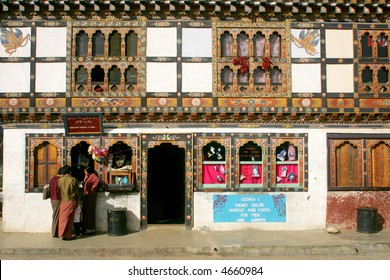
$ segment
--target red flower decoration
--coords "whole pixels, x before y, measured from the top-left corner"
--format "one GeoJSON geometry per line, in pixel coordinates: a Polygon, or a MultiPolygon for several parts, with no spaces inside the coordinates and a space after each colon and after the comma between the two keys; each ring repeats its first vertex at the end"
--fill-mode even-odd
{"type": "Polygon", "coordinates": [[[241,73],[245,73],[248,72],[249,68],[249,62],[247,58],[241,56],[237,58],[232,60],[234,66],[235,65],[240,65],[240,71],[241,73]]]}
{"type": "Polygon", "coordinates": [[[263,58],[262,68],[266,71],[268,71],[270,69],[272,62],[269,58],[263,58]]]}

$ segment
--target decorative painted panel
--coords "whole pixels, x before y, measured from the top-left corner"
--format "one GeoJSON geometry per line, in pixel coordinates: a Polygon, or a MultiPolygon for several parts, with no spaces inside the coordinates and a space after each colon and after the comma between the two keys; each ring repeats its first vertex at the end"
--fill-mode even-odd
{"type": "Polygon", "coordinates": [[[307,191],[307,136],[303,137],[299,135],[277,135],[270,138],[271,144],[270,150],[271,160],[270,170],[271,174],[270,185],[277,191],[307,191]]]}
{"type": "Polygon", "coordinates": [[[35,168],[35,157],[34,155],[37,147],[45,142],[51,145],[56,148],[57,153],[56,157],[57,165],[57,170],[64,165],[64,138],[60,135],[42,136],[44,135],[26,135],[26,140],[27,144],[26,149],[26,153],[28,157],[26,160],[26,183],[25,192],[33,192],[42,191],[42,188],[37,189],[34,183],[34,174],[37,174],[35,168]]]}

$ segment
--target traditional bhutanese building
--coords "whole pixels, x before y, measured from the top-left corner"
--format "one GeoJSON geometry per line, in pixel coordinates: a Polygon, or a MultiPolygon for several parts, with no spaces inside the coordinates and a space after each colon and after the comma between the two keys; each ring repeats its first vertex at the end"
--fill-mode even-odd
{"type": "Polygon", "coordinates": [[[107,185],[99,191],[97,205],[97,231],[106,231],[109,224],[108,210],[125,211],[127,231],[138,231],[169,224],[188,230],[296,230],[323,229],[333,226],[343,229],[357,228],[360,210],[374,211],[375,230],[390,226],[390,80],[390,4],[387,0],[221,1],[160,0],[156,1],[110,0],[0,0],[0,103],[3,146],[3,231],[8,232],[50,232],[52,212],[50,202],[42,199],[42,189],[62,165],[71,165],[73,175],[82,181],[85,167],[92,165],[107,185]]]}

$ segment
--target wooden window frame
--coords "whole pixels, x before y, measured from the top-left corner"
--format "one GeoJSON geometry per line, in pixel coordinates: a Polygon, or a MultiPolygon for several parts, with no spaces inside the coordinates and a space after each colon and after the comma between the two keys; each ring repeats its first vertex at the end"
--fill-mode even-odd
{"type": "Polygon", "coordinates": [[[372,167],[372,148],[378,143],[383,141],[385,144],[390,146],[390,134],[335,134],[331,133],[327,135],[328,147],[328,191],[390,191],[390,186],[377,187],[373,187],[371,179],[372,167]],[[360,173],[355,175],[361,177],[362,186],[355,187],[351,186],[345,187],[337,187],[335,179],[337,171],[335,153],[335,149],[343,142],[348,142],[355,143],[355,145],[359,146],[358,150],[359,154],[358,159],[360,166],[361,164],[360,173]]]}
{"type": "MultiPolygon", "coordinates": [[[[76,94],[85,93],[94,94],[98,96],[108,93],[131,93],[141,96],[143,91],[143,79],[137,76],[137,83],[130,86],[126,83],[125,71],[132,65],[136,70],[137,74],[142,73],[145,67],[144,63],[145,59],[143,51],[141,47],[142,43],[145,39],[144,30],[138,26],[125,26],[121,27],[109,26],[102,26],[102,23],[92,22],[86,26],[82,26],[82,24],[75,23],[72,29],[72,40],[74,41],[71,46],[72,63],[71,68],[71,88],[76,94]],[[76,39],[79,32],[84,32],[88,38],[88,50],[86,55],[80,56],[76,56],[78,48],[76,39]],[[94,35],[98,32],[103,34],[103,54],[99,53],[99,56],[94,56],[93,51],[94,45],[93,41],[94,35]],[[109,71],[114,66],[118,67],[120,74],[120,82],[113,88],[109,81],[109,71]],[[120,49],[116,54],[110,57],[110,49],[112,46],[112,34],[119,34],[121,40],[119,45],[120,49]],[[76,75],[76,70],[81,67],[85,68],[88,74],[86,83],[82,85],[77,84],[76,75]],[[128,47],[127,36],[132,33],[137,40],[131,47],[136,56],[127,56],[126,53],[128,47]],[[104,76],[102,81],[93,81],[92,72],[98,66],[103,70],[104,76]]],[[[118,37],[115,44],[118,44],[118,37]]]]}

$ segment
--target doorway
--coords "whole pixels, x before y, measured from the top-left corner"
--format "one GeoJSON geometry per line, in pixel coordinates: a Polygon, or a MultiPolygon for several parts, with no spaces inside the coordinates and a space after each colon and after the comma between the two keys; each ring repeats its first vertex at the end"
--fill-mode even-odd
{"type": "Polygon", "coordinates": [[[165,142],[148,149],[147,166],[147,220],[148,224],[185,224],[185,149],[172,144],[173,143],[165,142]]]}

